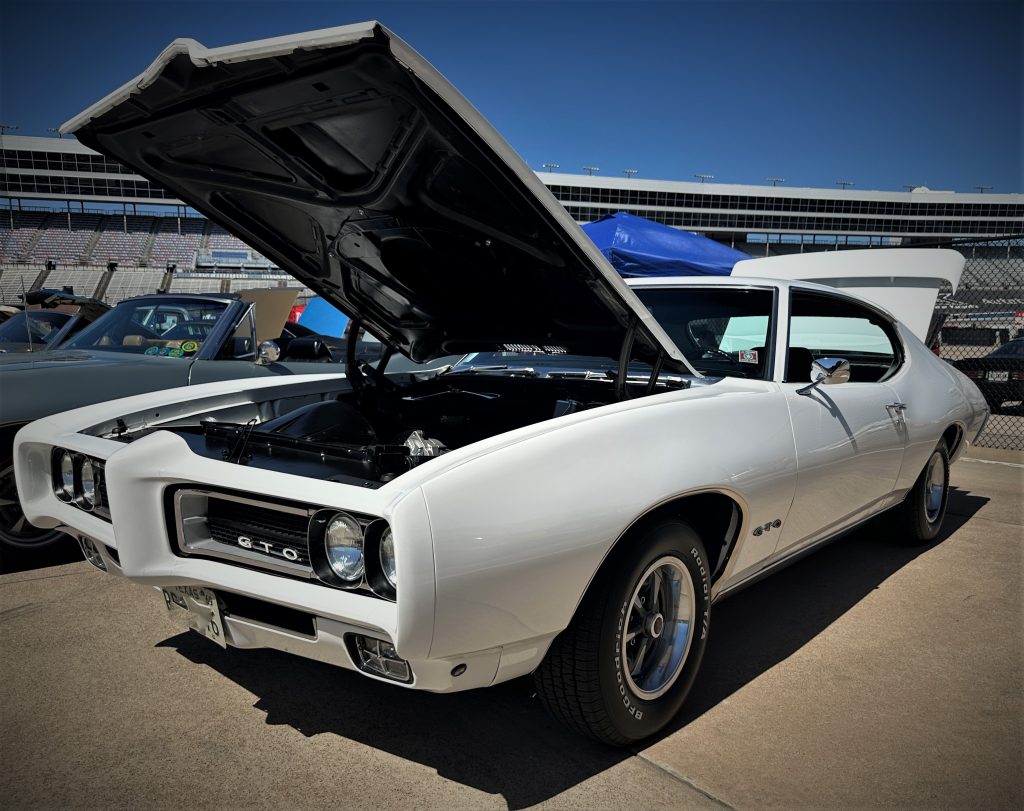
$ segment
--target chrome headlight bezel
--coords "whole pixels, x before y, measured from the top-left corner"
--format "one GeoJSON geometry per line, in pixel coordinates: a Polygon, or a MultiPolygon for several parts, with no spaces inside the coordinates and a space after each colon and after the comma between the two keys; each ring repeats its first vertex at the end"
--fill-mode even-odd
{"type": "Polygon", "coordinates": [[[356,585],[362,582],[365,571],[364,538],[362,527],[354,517],[344,512],[338,512],[328,520],[324,530],[324,545],[327,562],[334,574],[344,583],[356,585]]]}
{"type": "Polygon", "coordinates": [[[77,505],[84,510],[91,511],[95,509],[99,503],[98,489],[99,483],[99,474],[96,463],[90,457],[80,457],[76,466],[75,487],[75,500],[77,505]]]}
{"type": "Polygon", "coordinates": [[[109,520],[109,508],[107,504],[103,482],[105,471],[105,460],[60,447],[55,447],[51,450],[50,474],[52,491],[57,499],[66,504],[74,506],[84,511],[96,514],[103,520],[109,520]]]}
{"type": "Polygon", "coordinates": [[[310,518],[308,536],[308,545],[310,564],[314,575],[321,583],[335,588],[370,592],[376,596],[391,601],[396,601],[396,588],[384,574],[381,556],[380,543],[385,533],[391,530],[386,520],[333,508],[321,508],[310,518]],[[337,560],[331,561],[329,530],[336,521],[349,527],[349,548],[361,548],[361,567],[356,575],[356,566],[348,570],[339,570],[337,560]],[[354,536],[354,529],[357,525],[361,536],[357,542],[354,536]]]}
{"type": "Polygon", "coordinates": [[[58,499],[66,503],[74,502],[75,496],[76,472],[75,473],[76,464],[75,455],[69,451],[60,449],[54,454],[53,479],[54,492],[58,499]]]}
{"type": "Polygon", "coordinates": [[[379,560],[382,574],[392,588],[397,588],[397,569],[395,557],[394,535],[390,527],[386,528],[380,537],[379,546],[379,560]]]}

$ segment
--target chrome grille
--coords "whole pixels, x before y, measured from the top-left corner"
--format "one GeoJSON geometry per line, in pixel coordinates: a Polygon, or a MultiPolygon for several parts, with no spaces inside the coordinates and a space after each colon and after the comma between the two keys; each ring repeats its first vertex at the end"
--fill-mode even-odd
{"type": "Polygon", "coordinates": [[[278,504],[238,495],[199,489],[180,489],[173,493],[174,542],[176,554],[212,558],[242,566],[310,579],[315,577],[309,561],[307,531],[310,517],[318,508],[278,504]]]}
{"type": "Polygon", "coordinates": [[[211,496],[208,500],[206,522],[211,539],[230,547],[247,548],[309,567],[309,556],[307,543],[308,515],[285,512],[271,508],[254,506],[211,496]]]}
{"type": "MultiPolygon", "coordinates": [[[[311,518],[320,511],[334,512],[333,508],[293,503],[274,502],[236,493],[180,486],[168,491],[165,499],[172,550],[179,556],[209,558],[249,568],[260,569],[303,579],[318,580],[309,557],[308,532],[311,518]]],[[[345,510],[365,529],[378,518],[345,510]]]]}

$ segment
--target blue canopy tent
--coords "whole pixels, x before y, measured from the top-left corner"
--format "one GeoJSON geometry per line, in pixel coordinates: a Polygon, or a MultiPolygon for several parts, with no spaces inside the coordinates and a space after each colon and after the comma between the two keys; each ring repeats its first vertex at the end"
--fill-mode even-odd
{"type": "Polygon", "coordinates": [[[708,275],[729,275],[734,265],[739,261],[751,258],[748,254],[728,247],[708,238],[674,228],[623,212],[617,212],[581,226],[585,232],[622,276],[632,277],[708,275]]]}
{"type": "Polygon", "coordinates": [[[328,302],[320,297],[311,298],[298,319],[299,325],[307,327],[317,334],[334,337],[342,337],[349,320],[347,316],[335,308],[328,302]]]}

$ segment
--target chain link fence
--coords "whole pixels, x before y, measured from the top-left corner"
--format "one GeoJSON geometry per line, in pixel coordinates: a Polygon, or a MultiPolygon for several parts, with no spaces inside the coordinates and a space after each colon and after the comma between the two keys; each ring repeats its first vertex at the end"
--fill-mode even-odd
{"type": "Polygon", "coordinates": [[[966,265],[956,294],[948,287],[940,291],[932,322],[930,345],[934,351],[973,380],[982,392],[991,407],[992,415],[978,441],[981,446],[1024,451],[1024,233],[1005,238],[947,242],[934,246],[956,249],[966,257],[966,265]]]}

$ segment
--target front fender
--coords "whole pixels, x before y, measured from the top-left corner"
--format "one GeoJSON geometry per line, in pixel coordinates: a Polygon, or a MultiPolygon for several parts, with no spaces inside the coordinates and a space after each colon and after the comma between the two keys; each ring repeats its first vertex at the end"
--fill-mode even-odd
{"type": "MultiPolygon", "coordinates": [[[[796,466],[790,422],[782,395],[774,384],[748,382],[718,396],[693,396],[692,391],[645,398],[634,408],[613,411],[597,419],[570,423],[470,460],[422,483],[436,556],[436,618],[431,657],[554,636],[568,625],[586,588],[615,543],[634,522],[653,507],[688,491],[715,490],[737,493],[748,505],[754,522],[782,516],[792,500],[796,466]],[[757,414],[757,443],[748,441],[754,426],[744,426],[744,415],[757,414]]],[[[771,553],[774,537],[750,537],[734,551],[727,574],[755,565],[771,553]]]]}

